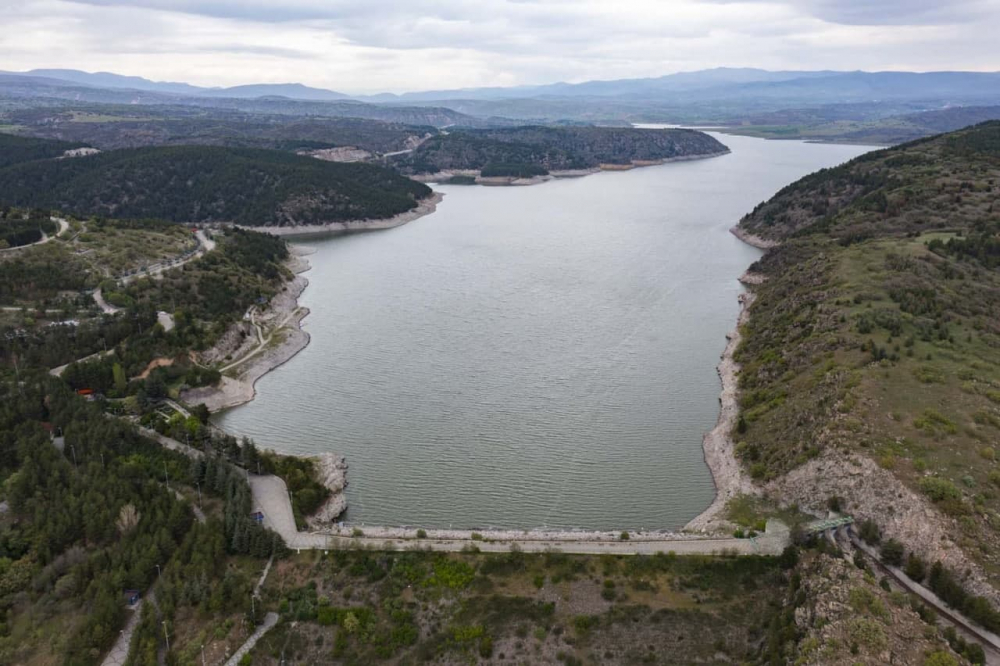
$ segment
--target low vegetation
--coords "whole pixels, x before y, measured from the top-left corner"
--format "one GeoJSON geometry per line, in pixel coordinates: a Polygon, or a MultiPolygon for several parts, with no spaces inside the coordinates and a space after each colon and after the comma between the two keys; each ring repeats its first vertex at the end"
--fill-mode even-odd
{"type": "MultiPolygon", "coordinates": [[[[755,480],[778,480],[801,464],[826,455],[865,454],[930,501],[953,527],[950,536],[996,581],[1000,580],[998,527],[1000,512],[994,444],[1000,431],[1000,278],[996,259],[1000,211],[994,207],[1000,182],[1000,123],[989,123],[963,131],[865,155],[844,165],[813,174],[787,187],[740,222],[745,231],[783,242],[752,268],[769,279],[755,289],[757,297],[736,358],[742,365],[740,415],[743,426],[734,430],[738,452],[755,480]]],[[[846,508],[877,517],[886,507],[865,505],[862,497],[846,508]]]]}

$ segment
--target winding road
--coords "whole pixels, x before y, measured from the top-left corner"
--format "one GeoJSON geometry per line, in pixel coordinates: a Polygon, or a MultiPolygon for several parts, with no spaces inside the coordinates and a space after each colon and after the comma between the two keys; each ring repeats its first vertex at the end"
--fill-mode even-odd
{"type": "Polygon", "coordinates": [[[49,218],[58,224],[59,228],[55,235],[51,236],[40,230],[43,238],[33,243],[7,248],[0,249],[0,252],[12,252],[48,243],[52,238],[56,238],[62,235],[69,227],[68,221],[62,218],[54,217],[49,218]]]}

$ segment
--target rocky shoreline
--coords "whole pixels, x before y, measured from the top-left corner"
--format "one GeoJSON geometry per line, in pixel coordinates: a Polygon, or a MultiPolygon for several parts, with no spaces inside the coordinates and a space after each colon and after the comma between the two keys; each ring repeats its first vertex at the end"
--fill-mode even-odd
{"type": "Polygon", "coordinates": [[[727,150],[704,154],[688,155],[652,160],[633,160],[627,164],[618,164],[602,163],[596,167],[579,169],[553,170],[546,175],[527,177],[501,176],[482,176],[479,169],[448,169],[429,174],[416,174],[409,178],[426,183],[446,183],[451,178],[456,176],[474,178],[477,185],[496,186],[527,186],[540,184],[559,179],[582,177],[606,171],[624,171],[676,162],[714,158],[728,154],[732,151],[727,150]]]}
{"type": "MultiPolygon", "coordinates": [[[[303,248],[293,248],[293,255],[287,265],[296,275],[284,291],[273,299],[269,310],[262,318],[263,326],[269,326],[269,343],[237,362],[231,375],[224,374],[217,386],[186,390],[180,395],[181,400],[189,404],[204,404],[212,413],[250,402],[255,396],[255,384],[264,375],[287,362],[308,345],[310,338],[308,333],[302,329],[302,321],[309,313],[308,309],[298,305],[298,298],[308,284],[308,280],[300,274],[311,268],[304,256],[309,253],[303,248]]],[[[206,350],[203,355],[218,355],[215,349],[206,350]]]]}
{"type": "Polygon", "coordinates": [[[341,222],[331,222],[320,225],[271,226],[249,227],[245,228],[255,231],[268,233],[281,237],[305,237],[320,236],[394,228],[435,212],[437,205],[443,200],[444,194],[435,191],[430,197],[422,200],[415,208],[390,218],[380,219],[370,219],[341,222]]]}
{"type": "MultiPolygon", "coordinates": [[[[717,494],[709,507],[687,524],[684,529],[702,532],[720,531],[729,525],[723,515],[728,501],[739,495],[760,493],[735,457],[735,446],[730,434],[736,423],[739,411],[738,396],[738,376],[740,367],[733,357],[741,341],[741,328],[749,319],[749,309],[756,295],[749,290],[739,295],[740,311],[735,329],[726,336],[728,341],[717,369],[721,380],[720,411],[716,426],[703,437],[704,459],[712,474],[717,494]]],[[[748,286],[759,284],[765,279],[762,275],[746,272],[739,281],[748,286]]]]}
{"type": "Polygon", "coordinates": [[[306,519],[311,529],[326,529],[346,511],[347,503],[345,492],[348,483],[346,477],[348,466],[345,458],[339,454],[329,453],[324,453],[314,458],[317,475],[317,481],[323,485],[331,491],[331,495],[317,511],[306,519]]]}
{"type": "Polygon", "coordinates": [[[756,248],[763,250],[767,250],[775,247],[779,245],[778,241],[771,240],[760,237],[745,231],[738,226],[731,227],[730,232],[742,241],[756,248]]]}

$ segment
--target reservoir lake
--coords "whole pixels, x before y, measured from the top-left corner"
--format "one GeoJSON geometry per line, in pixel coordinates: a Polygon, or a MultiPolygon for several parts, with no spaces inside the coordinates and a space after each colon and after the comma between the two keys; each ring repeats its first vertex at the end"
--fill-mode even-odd
{"type": "Polygon", "coordinates": [[[803,175],[846,161],[872,148],[714,135],[733,151],[720,157],[554,181],[529,187],[434,186],[446,196],[435,213],[391,230],[300,241],[314,250],[301,303],[312,310],[303,325],[312,338],[308,348],[258,382],[256,400],[216,416],[216,423],[233,434],[250,436],[262,447],[300,456],[335,451],[349,463],[346,519],[349,523],[442,528],[678,529],[710,504],[715,489],[701,449],[702,437],[718,420],[720,382],[715,368],[738,315],[739,276],[762,254],[727,231],[758,203],[803,175]]]}

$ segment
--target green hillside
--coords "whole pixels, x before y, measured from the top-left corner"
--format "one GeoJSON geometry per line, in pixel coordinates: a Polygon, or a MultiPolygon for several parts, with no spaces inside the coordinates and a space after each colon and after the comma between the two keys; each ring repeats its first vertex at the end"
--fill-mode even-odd
{"type": "Polygon", "coordinates": [[[277,151],[201,146],[178,146],[116,150],[82,158],[62,160],[39,160],[0,169],[0,195],[7,204],[56,208],[82,215],[96,214],[115,217],[158,218],[180,222],[230,222],[248,225],[290,225],[389,217],[415,208],[419,199],[430,195],[430,189],[375,165],[330,163],[277,151]]]}
{"type": "MultiPolygon", "coordinates": [[[[922,556],[943,557],[963,569],[964,585],[995,600],[1000,577],[1000,475],[996,451],[1000,436],[1000,271],[1000,121],[864,155],[844,165],[813,174],[785,188],[741,221],[741,230],[781,243],[752,268],[767,280],[753,289],[757,296],[737,354],[740,364],[740,419],[735,430],[737,450],[754,480],[791,484],[788,473],[817,460],[804,474],[812,493],[783,498],[810,502],[815,510],[829,502],[858,517],[871,518],[922,556]],[[891,475],[877,485],[902,484],[885,496],[866,484],[851,457],[869,458],[891,475]],[[906,487],[928,502],[927,512],[903,498],[906,487]],[[953,541],[962,552],[939,544],[953,541]]],[[[1000,628],[1000,615],[986,603],[969,612],[986,626],[1000,628]]]]}

